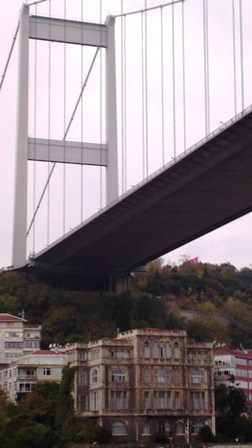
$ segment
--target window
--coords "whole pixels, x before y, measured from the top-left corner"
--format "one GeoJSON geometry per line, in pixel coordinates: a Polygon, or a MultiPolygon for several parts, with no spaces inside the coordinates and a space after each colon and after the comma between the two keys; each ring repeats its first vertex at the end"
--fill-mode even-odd
{"type": "Polygon", "coordinates": [[[145,342],[144,347],[144,358],[147,359],[150,357],[150,350],[149,343],[147,342],[145,342]]]}
{"type": "Polygon", "coordinates": [[[79,385],[84,386],[87,382],[87,378],[86,371],[81,371],[79,377],[79,385]]]}
{"type": "Polygon", "coordinates": [[[21,348],[19,349],[23,348],[23,342],[5,342],[5,348],[9,349],[10,348],[21,348]]]}
{"type": "Polygon", "coordinates": [[[159,390],[161,391],[155,391],[154,394],[154,405],[155,409],[167,409],[168,407],[168,396],[166,391],[165,391],[159,390]]]}
{"type": "Polygon", "coordinates": [[[126,391],[111,391],[111,403],[110,403],[112,411],[113,410],[120,410],[127,409],[127,402],[126,395],[126,391]]]}
{"type": "Polygon", "coordinates": [[[79,359],[82,360],[86,360],[87,358],[87,352],[82,350],[80,351],[79,352],[79,359]]]}
{"type": "Polygon", "coordinates": [[[31,377],[35,377],[36,375],[35,370],[31,369],[26,369],[25,374],[28,378],[31,377]]]}
{"type": "Polygon", "coordinates": [[[154,371],[154,381],[160,383],[167,383],[168,381],[168,375],[166,370],[162,369],[158,369],[154,371]]]}
{"type": "Polygon", "coordinates": [[[176,342],[174,345],[174,359],[179,359],[180,357],[180,348],[178,343],[176,342]]]}
{"type": "Polygon", "coordinates": [[[203,422],[200,420],[196,420],[192,422],[192,430],[191,428],[192,434],[198,434],[203,425],[203,422]]]}
{"type": "Polygon", "coordinates": [[[114,382],[120,383],[125,382],[126,378],[125,371],[122,369],[116,369],[118,370],[113,370],[112,373],[111,378],[113,383],[114,382]]]}
{"type": "Polygon", "coordinates": [[[179,392],[175,392],[174,399],[174,405],[175,409],[180,409],[180,394],[179,392]]]}
{"type": "Polygon", "coordinates": [[[181,379],[180,374],[180,370],[177,368],[175,368],[174,371],[174,382],[175,384],[179,384],[180,382],[180,377],[181,379]]]}
{"type": "Polygon", "coordinates": [[[49,368],[43,368],[42,371],[42,375],[45,376],[50,376],[51,374],[51,369],[49,368]]]}
{"type": "Polygon", "coordinates": [[[90,400],[90,407],[91,411],[95,411],[98,410],[98,392],[96,391],[92,392],[91,391],[90,400]]]}
{"type": "Polygon", "coordinates": [[[171,356],[171,347],[169,342],[167,342],[166,345],[166,358],[170,358],[171,356]]]}
{"type": "Polygon", "coordinates": [[[149,392],[145,391],[144,394],[144,409],[148,409],[149,407],[149,392]]]}
{"type": "Polygon", "coordinates": [[[112,423],[112,433],[114,436],[119,435],[127,435],[126,426],[124,423],[124,422],[119,421],[112,423]]]}
{"type": "Polygon", "coordinates": [[[86,410],[87,400],[87,396],[85,395],[81,395],[79,398],[79,410],[82,412],[86,411],[87,409],[86,410]]]}
{"type": "Polygon", "coordinates": [[[129,353],[128,351],[124,351],[116,350],[118,351],[112,350],[110,353],[111,357],[116,358],[120,358],[118,359],[122,358],[125,359],[129,358],[129,353]]]}
{"type": "Polygon", "coordinates": [[[203,375],[199,372],[193,372],[192,374],[191,372],[190,379],[190,383],[193,384],[202,384],[203,382],[203,375]]]}
{"type": "Polygon", "coordinates": [[[154,344],[154,358],[158,358],[162,359],[165,358],[165,345],[161,342],[162,343],[156,342],[154,344]]]}
{"type": "Polygon", "coordinates": [[[168,435],[170,434],[170,423],[168,421],[164,420],[160,420],[159,419],[158,424],[157,432],[161,433],[165,433],[164,432],[168,435]]]}
{"type": "Polygon", "coordinates": [[[22,333],[21,332],[11,331],[7,333],[6,336],[9,337],[22,337],[22,333]]]}
{"type": "Polygon", "coordinates": [[[204,392],[198,392],[194,391],[196,392],[191,392],[191,405],[192,409],[197,410],[205,409],[204,408],[204,399],[205,397],[204,392]]]}
{"type": "Polygon", "coordinates": [[[31,384],[29,383],[20,383],[19,386],[19,391],[22,392],[29,392],[31,389],[31,384]]]}
{"type": "Polygon", "coordinates": [[[148,422],[144,422],[142,432],[143,435],[150,435],[150,426],[148,422]]]}
{"type": "Polygon", "coordinates": [[[39,348],[40,346],[40,342],[38,341],[24,341],[24,348],[39,348]]]}
{"type": "Polygon", "coordinates": [[[165,356],[165,349],[163,344],[161,343],[159,346],[159,356],[160,358],[164,358],[165,356]]]}
{"type": "Polygon", "coordinates": [[[144,375],[144,381],[148,383],[150,380],[150,372],[148,368],[146,370],[145,368],[144,375]]]}
{"type": "Polygon", "coordinates": [[[177,422],[176,423],[176,434],[184,434],[184,426],[183,422],[179,421],[177,422]]]}
{"type": "Polygon", "coordinates": [[[242,358],[237,358],[236,361],[236,365],[242,365],[247,366],[247,360],[242,358]]]}
{"type": "Polygon", "coordinates": [[[98,373],[97,369],[93,369],[92,372],[92,383],[98,383],[98,373]]]}
{"type": "Polygon", "coordinates": [[[248,371],[246,369],[242,369],[238,368],[236,370],[236,376],[243,377],[248,377],[248,371]]]}

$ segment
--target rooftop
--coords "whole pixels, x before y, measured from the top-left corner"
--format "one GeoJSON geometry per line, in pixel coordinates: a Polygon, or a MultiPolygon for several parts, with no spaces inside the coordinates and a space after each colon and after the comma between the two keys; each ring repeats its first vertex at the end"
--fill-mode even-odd
{"type": "Polygon", "coordinates": [[[14,322],[12,321],[21,322],[25,322],[23,323],[27,322],[26,319],[15,316],[8,313],[0,313],[0,322],[14,322]]]}

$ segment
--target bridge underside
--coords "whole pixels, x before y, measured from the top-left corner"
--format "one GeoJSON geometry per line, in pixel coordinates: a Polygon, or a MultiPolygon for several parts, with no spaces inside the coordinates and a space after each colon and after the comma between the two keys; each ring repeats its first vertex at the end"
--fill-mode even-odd
{"type": "Polygon", "coordinates": [[[203,141],[189,152],[136,187],[132,191],[100,212],[94,217],[78,227],[35,256],[32,268],[45,275],[66,275],[72,277],[78,276],[95,280],[123,276],[148,262],[245,214],[252,210],[252,115],[251,111],[233,123],[229,123],[209,138],[203,141]]]}

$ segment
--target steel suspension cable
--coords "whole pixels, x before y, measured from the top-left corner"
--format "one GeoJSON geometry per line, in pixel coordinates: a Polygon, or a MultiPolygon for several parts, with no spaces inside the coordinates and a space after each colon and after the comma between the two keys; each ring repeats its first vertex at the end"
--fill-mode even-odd
{"type": "Polygon", "coordinates": [[[186,144],[187,146],[186,137],[186,87],[185,68],[185,29],[184,10],[184,3],[182,3],[182,63],[183,81],[182,79],[183,85],[183,133],[184,149],[184,153],[186,150],[186,144]]]}
{"type": "Polygon", "coordinates": [[[16,30],[13,38],[12,43],[7,59],[3,73],[1,77],[0,87],[0,91],[3,85],[4,79],[5,79],[8,68],[11,58],[14,48],[15,44],[19,29],[20,23],[18,22],[16,30]]]}
{"type": "Polygon", "coordinates": [[[239,8],[240,28],[240,54],[241,74],[241,103],[242,111],[243,111],[245,107],[244,90],[244,67],[243,48],[243,15],[242,4],[242,0],[240,0],[239,3],[239,8]]]}
{"type": "Polygon", "coordinates": [[[203,22],[204,44],[204,79],[205,101],[205,135],[208,135],[210,132],[210,107],[209,84],[209,60],[208,37],[208,0],[204,0],[203,7],[203,22]]]}
{"type": "Polygon", "coordinates": [[[160,30],[161,50],[161,100],[161,129],[162,149],[162,164],[164,165],[165,161],[164,150],[164,54],[163,33],[163,9],[161,6],[160,11],[160,30]]]}
{"type": "MultiPolygon", "coordinates": [[[[83,162],[83,128],[84,113],[83,106],[83,97],[81,97],[81,147],[82,145],[81,152],[81,164],[80,168],[81,174],[80,182],[81,186],[80,199],[81,202],[80,207],[80,222],[83,222],[84,210],[83,197],[84,183],[83,162]]],[[[83,84],[84,71],[83,68],[84,59],[83,52],[83,46],[82,44],[80,49],[81,53],[81,87],[83,84]]],[[[81,22],[83,23],[84,19],[83,0],[80,0],[81,4],[81,22]]],[[[84,34],[83,27],[81,27],[81,40],[83,43],[83,36],[84,34]]]]}
{"type": "MultiPolygon", "coordinates": [[[[99,51],[99,47],[97,47],[94,56],[87,74],[85,80],[78,98],[75,107],[71,116],[63,138],[63,142],[64,142],[66,138],[72,123],[74,119],[75,114],[79,105],[80,101],[87,84],[89,78],[93,67],[97,56],[99,51]]],[[[39,200],[33,217],[30,224],[27,233],[27,237],[29,234],[30,230],[32,226],[39,209],[44,196],[49,184],[51,178],[57,163],[55,162],[54,162],[47,180],[43,189],[39,200]]]]}
{"type": "Polygon", "coordinates": [[[233,80],[234,94],[234,106],[235,116],[237,113],[237,88],[236,69],[236,35],[235,16],[235,0],[233,0],[232,3],[232,13],[233,33],[233,58],[234,76],[233,80]]]}
{"type": "MultiPolygon", "coordinates": [[[[67,93],[67,81],[66,60],[67,55],[66,38],[66,26],[64,25],[64,57],[64,88],[63,86],[64,94],[63,119],[63,125],[64,131],[66,128],[66,115],[67,101],[66,97],[67,93]]],[[[65,139],[63,142],[63,190],[62,188],[63,195],[63,199],[62,197],[63,203],[63,234],[65,234],[66,222],[66,187],[67,189],[66,180],[66,167],[65,160],[66,156],[65,139]]],[[[64,22],[66,19],[66,0],[64,0],[64,22]]]]}
{"type": "MultiPolygon", "coordinates": [[[[103,105],[102,97],[103,91],[103,87],[102,82],[103,84],[102,67],[103,60],[102,57],[102,52],[100,52],[100,131],[99,129],[100,135],[100,144],[102,145],[103,130],[102,127],[103,123],[102,119],[103,115],[103,109],[102,111],[103,105]]],[[[101,161],[102,155],[100,150],[100,209],[102,208],[103,198],[103,184],[102,186],[103,180],[103,171],[101,161]]],[[[102,23],[102,0],[100,0],[100,23],[102,23]]],[[[100,43],[101,41],[101,30],[100,32],[100,43]]]]}
{"type": "MultiPolygon", "coordinates": [[[[50,41],[51,35],[51,24],[50,22],[49,28],[49,32],[48,53],[48,160],[47,169],[48,167],[47,177],[49,176],[50,172],[50,154],[51,150],[50,146],[51,130],[51,39],[50,41]]],[[[49,244],[50,238],[50,183],[48,184],[47,195],[47,245],[49,244]]],[[[51,17],[51,0],[49,0],[49,17],[51,17]]]]}
{"type": "Polygon", "coordinates": [[[145,90],[144,89],[144,27],[143,12],[141,12],[141,45],[142,59],[141,57],[142,63],[142,74],[141,72],[142,78],[142,147],[143,167],[143,180],[145,177],[145,123],[144,116],[145,118],[144,111],[145,102],[144,99],[144,94],[145,90]]]}
{"type": "Polygon", "coordinates": [[[173,88],[173,133],[174,153],[173,155],[175,159],[176,157],[176,73],[175,66],[176,62],[175,55],[175,25],[174,20],[175,22],[174,13],[174,4],[172,4],[172,68],[173,88]]]}
{"type": "Polygon", "coordinates": [[[161,5],[152,6],[147,8],[146,7],[136,10],[125,13],[118,14],[113,17],[117,18],[123,16],[121,15],[127,16],[132,15],[154,10],[168,6],[175,5],[173,4],[180,3],[185,1],[187,0],[172,0],[174,1],[167,2],[161,5]]]}
{"type": "Polygon", "coordinates": [[[147,30],[148,32],[147,25],[147,0],[145,0],[145,11],[144,15],[145,19],[145,134],[146,154],[146,175],[147,177],[149,172],[148,147],[148,39],[147,30]]]}
{"type": "MultiPolygon", "coordinates": [[[[126,72],[126,63],[127,59],[126,46],[126,17],[122,15],[121,20],[121,56],[122,58],[121,79],[122,101],[121,99],[122,107],[122,192],[125,192],[127,189],[127,95],[126,72]]],[[[121,8],[123,12],[123,0],[122,0],[121,4],[121,8]]]]}

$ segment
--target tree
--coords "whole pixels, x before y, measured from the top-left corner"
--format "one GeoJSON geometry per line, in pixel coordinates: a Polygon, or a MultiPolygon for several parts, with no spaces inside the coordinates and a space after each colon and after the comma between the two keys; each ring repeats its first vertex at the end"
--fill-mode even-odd
{"type": "Polygon", "coordinates": [[[57,427],[62,427],[66,419],[70,416],[74,414],[74,403],[73,398],[71,392],[72,392],[74,376],[76,369],[75,367],[64,366],[63,371],[62,380],[59,387],[58,402],[57,400],[56,414],[55,419],[57,427]]]}
{"type": "Polygon", "coordinates": [[[216,425],[217,433],[227,437],[232,440],[240,437],[242,429],[241,423],[243,423],[242,414],[247,411],[246,404],[246,397],[242,390],[231,387],[230,388],[223,384],[217,386],[215,392],[216,418],[216,425]]]}

